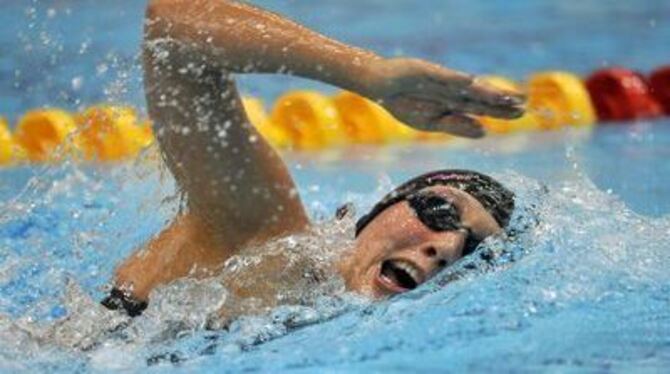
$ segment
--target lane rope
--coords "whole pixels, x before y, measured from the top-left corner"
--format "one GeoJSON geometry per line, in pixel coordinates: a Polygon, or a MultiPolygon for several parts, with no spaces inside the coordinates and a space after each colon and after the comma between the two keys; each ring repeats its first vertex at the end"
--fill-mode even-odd
{"type": "MultiPolygon", "coordinates": [[[[647,76],[628,69],[618,67],[603,69],[595,72],[585,79],[571,73],[562,71],[549,71],[532,74],[524,84],[499,76],[483,76],[478,79],[497,88],[524,93],[528,96],[527,113],[519,119],[503,120],[485,117],[479,118],[490,134],[507,134],[519,132],[556,130],[566,127],[588,127],[594,125],[670,116],[670,65],[658,68],[647,76]]],[[[376,103],[350,92],[340,92],[330,97],[315,91],[296,90],[288,92],[277,99],[269,113],[260,99],[247,96],[243,100],[248,118],[262,136],[277,148],[313,151],[356,144],[382,145],[415,142],[448,142],[452,136],[419,132],[402,124],[376,103]]],[[[76,114],[55,108],[47,108],[28,111],[19,119],[12,132],[6,120],[0,117],[0,166],[17,165],[31,163],[57,162],[67,157],[81,161],[112,162],[134,159],[144,148],[155,142],[150,120],[139,118],[134,108],[100,103],[76,114]]]]}

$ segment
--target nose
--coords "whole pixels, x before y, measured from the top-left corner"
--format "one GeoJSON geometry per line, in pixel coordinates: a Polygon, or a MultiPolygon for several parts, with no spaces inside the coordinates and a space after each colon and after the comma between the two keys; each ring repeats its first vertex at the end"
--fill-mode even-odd
{"type": "Polygon", "coordinates": [[[428,242],[423,244],[421,251],[423,256],[436,264],[440,268],[445,267],[457,259],[461,257],[464,244],[465,244],[465,239],[464,235],[457,234],[459,235],[451,235],[447,240],[428,242]]]}

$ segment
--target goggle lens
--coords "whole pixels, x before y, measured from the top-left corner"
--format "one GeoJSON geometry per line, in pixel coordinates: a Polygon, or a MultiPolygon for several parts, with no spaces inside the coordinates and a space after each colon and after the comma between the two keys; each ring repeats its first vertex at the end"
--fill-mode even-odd
{"type": "MultiPolygon", "coordinates": [[[[454,204],[444,197],[434,193],[428,192],[424,192],[411,195],[407,199],[410,206],[419,220],[430,230],[438,232],[459,230],[464,228],[461,222],[460,214],[454,204]]],[[[474,237],[468,228],[468,235],[463,252],[464,255],[474,252],[481,241],[474,237]]]]}
{"type": "Polygon", "coordinates": [[[450,231],[462,228],[460,216],[458,211],[454,205],[447,199],[439,195],[432,193],[419,193],[408,197],[407,201],[419,220],[430,229],[434,231],[450,231]]]}

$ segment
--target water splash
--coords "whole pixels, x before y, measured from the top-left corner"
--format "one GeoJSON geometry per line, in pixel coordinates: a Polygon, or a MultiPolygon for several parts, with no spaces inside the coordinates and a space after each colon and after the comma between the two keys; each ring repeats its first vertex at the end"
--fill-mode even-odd
{"type": "MultiPolygon", "coordinates": [[[[85,227],[79,222],[54,231],[38,221],[55,214],[68,218],[73,205],[86,217],[97,214],[109,181],[102,182],[96,174],[70,172],[54,180],[38,194],[53,208],[49,213],[31,191],[25,198],[34,198],[34,209],[3,223],[3,256],[0,266],[3,316],[0,320],[0,335],[7,337],[0,346],[2,368],[22,368],[26,363],[66,368],[72,360],[83,368],[136,370],[147,365],[185,365],[192,369],[224,365],[229,370],[271,369],[270,361],[284,368],[302,367],[375,368],[402,363],[402,359],[423,352],[440,363],[449,357],[455,368],[492,369],[490,358],[503,352],[508,358],[507,367],[601,367],[616,364],[618,355],[627,354],[625,363],[637,362],[653,352],[661,364],[667,359],[656,348],[668,343],[667,292],[670,288],[669,261],[663,244],[670,238],[670,220],[637,215],[612,193],[601,191],[579,172],[557,185],[543,186],[535,180],[510,172],[498,176],[518,194],[518,204],[509,238],[488,239],[475,255],[463,260],[418,290],[376,305],[343,292],[342,282],[332,275],[314,288],[303,262],[306,257],[318,264],[331,263],[352,238],[353,216],[316,226],[313,235],[289,237],[248,251],[229,260],[224,276],[204,281],[183,280],[155,290],[145,316],[132,320],[98,306],[97,300],[110,272],[97,269],[94,276],[84,274],[94,261],[113,262],[123,254],[57,247],[45,258],[38,255],[57,239],[62,241],[85,227]],[[237,287],[269,287],[287,306],[250,299],[242,302],[223,284],[237,277],[237,287]],[[282,255],[286,271],[296,277],[288,283],[284,274],[262,278],[242,275],[282,255]],[[593,349],[558,341],[554,336],[565,335],[592,342],[593,349]],[[98,191],[91,202],[74,204],[79,191],[98,191]],[[241,317],[222,320],[219,311],[236,305],[241,317]],[[12,229],[17,221],[35,221],[27,231],[12,229]],[[533,342],[532,349],[525,347],[523,341],[533,342]],[[478,346],[476,351],[462,349],[478,346]],[[288,287],[298,281],[299,287],[288,287]]],[[[158,184],[158,174],[149,172],[133,183],[158,184]]],[[[123,210],[109,219],[126,223],[123,210]]],[[[127,224],[121,232],[124,238],[132,237],[127,224]]],[[[134,201],[129,213],[148,201],[134,201]]],[[[107,236],[105,224],[97,235],[107,236]]],[[[160,198],[154,197],[152,202],[161,205],[160,198]]],[[[374,203],[371,196],[363,205],[374,203]]]]}

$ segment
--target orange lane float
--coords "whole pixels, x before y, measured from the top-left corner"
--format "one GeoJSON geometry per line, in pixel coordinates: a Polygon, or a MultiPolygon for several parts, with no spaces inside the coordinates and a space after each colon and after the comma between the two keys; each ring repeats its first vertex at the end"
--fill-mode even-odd
{"type": "Polygon", "coordinates": [[[273,125],[268,116],[264,108],[262,101],[258,99],[249,97],[245,97],[243,100],[245,111],[249,120],[263,137],[266,140],[276,147],[281,148],[287,148],[291,143],[291,139],[285,130],[278,126],[273,125]]]}
{"type": "Polygon", "coordinates": [[[402,124],[379,105],[363,97],[348,91],[342,91],[333,97],[332,101],[339,114],[340,119],[349,139],[354,143],[365,144],[383,144],[409,141],[417,138],[419,132],[402,124]]]}
{"type": "Polygon", "coordinates": [[[274,125],[279,127],[285,131],[293,141],[293,146],[299,149],[312,150],[341,146],[348,143],[346,131],[341,123],[339,113],[333,102],[327,97],[318,92],[312,91],[294,91],[286,94],[278,99],[272,111],[271,118],[274,125]]]}
{"type": "Polygon", "coordinates": [[[600,121],[620,121],[659,117],[662,113],[661,106],[652,95],[649,85],[640,74],[624,68],[608,68],[593,73],[585,82],[599,117],[600,121]]]}
{"type": "Polygon", "coordinates": [[[14,145],[13,138],[6,121],[3,117],[0,117],[0,165],[5,165],[9,164],[13,161],[14,157],[14,145]]]}
{"type": "Polygon", "coordinates": [[[21,118],[16,128],[14,135],[15,142],[24,150],[27,158],[33,162],[42,162],[59,160],[77,148],[76,140],[72,135],[75,131],[77,126],[73,117],[68,113],[64,111],[56,109],[42,109],[29,112],[21,118]]]}
{"type": "Polygon", "coordinates": [[[92,107],[75,116],[75,121],[78,127],[77,142],[83,156],[87,160],[112,161],[134,158],[143,149],[150,145],[153,139],[150,123],[139,124],[134,108],[101,105],[92,107]]]}
{"type": "MultiPolygon", "coordinates": [[[[512,120],[507,120],[488,117],[480,117],[479,119],[482,124],[489,133],[498,134],[507,134],[516,132],[535,131],[540,129],[538,120],[533,113],[527,112],[520,118],[512,120]]],[[[515,82],[504,77],[496,76],[484,76],[479,79],[484,82],[493,87],[499,89],[514,92],[522,92],[522,87],[515,82]]]]}
{"type": "Polygon", "coordinates": [[[528,111],[535,114],[541,128],[551,130],[566,126],[590,126],[596,122],[595,112],[588,91],[579,77],[570,73],[559,71],[549,71],[535,74],[531,76],[527,84],[528,96],[528,111]]]}
{"type": "Polygon", "coordinates": [[[666,115],[670,115],[670,65],[659,68],[651,73],[649,80],[652,92],[654,96],[661,105],[666,115]]]}

